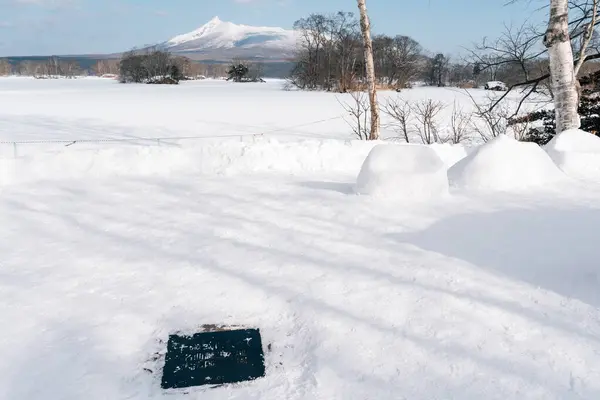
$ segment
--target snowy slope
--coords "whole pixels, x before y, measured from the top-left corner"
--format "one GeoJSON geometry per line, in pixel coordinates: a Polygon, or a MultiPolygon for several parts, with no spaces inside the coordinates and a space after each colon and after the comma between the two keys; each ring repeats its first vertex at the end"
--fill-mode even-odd
{"type": "Polygon", "coordinates": [[[242,51],[255,52],[257,56],[264,55],[284,57],[289,57],[295,49],[296,43],[296,34],[292,31],[274,27],[255,27],[235,24],[230,22],[221,21],[217,16],[210,21],[194,31],[176,36],[161,45],[175,53],[181,52],[190,53],[199,52],[203,53],[221,51],[221,55],[225,51],[231,54],[242,51]]]}

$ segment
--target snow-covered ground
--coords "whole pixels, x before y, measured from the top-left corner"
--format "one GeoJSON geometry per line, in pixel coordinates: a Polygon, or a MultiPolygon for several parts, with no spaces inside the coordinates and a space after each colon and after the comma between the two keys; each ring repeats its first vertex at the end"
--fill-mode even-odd
{"type": "MultiPolygon", "coordinates": [[[[0,79],[0,141],[52,139],[238,135],[234,138],[121,143],[32,144],[0,145],[0,291],[0,399],[267,399],[412,399],[586,399],[600,399],[600,273],[597,234],[600,223],[600,180],[583,182],[567,177],[539,186],[508,185],[497,174],[503,148],[516,149],[515,158],[533,154],[501,141],[477,152],[450,146],[432,146],[447,169],[469,153],[452,175],[457,182],[486,182],[479,192],[451,186],[449,195],[404,202],[401,184],[390,198],[354,194],[358,173],[374,144],[349,141],[348,129],[341,119],[283,131],[276,138],[239,135],[299,125],[341,114],[335,94],[282,92],[276,84],[237,86],[220,82],[186,84],[180,87],[123,86],[100,80],[48,81],[0,79]],[[266,353],[267,376],[251,383],[169,392],[160,390],[160,362],[152,361],[168,334],[212,323],[241,324],[260,328],[266,353]],[[492,165],[490,180],[498,179],[502,186],[485,181],[485,170],[492,165]],[[494,154],[487,166],[479,155],[494,154]]],[[[454,99],[451,89],[415,89],[402,95],[454,99]]],[[[539,177],[559,172],[538,152],[530,165],[539,177]]],[[[421,173],[416,159],[396,171],[421,173]]],[[[509,167],[511,175],[529,165],[522,159],[509,167]]],[[[398,153],[417,158],[421,150],[398,153]]]]}
{"type": "MultiPolygon", "coordinates": [[[[354,139],[348,124],[348,114],[340,103],[352,103],[351,95],[347,94],[289,91],[282,90],[285,81],[273,80],[266,83],[240,84],[217,80],[188,81],[177,86],[163,85],[122,85],[111,79],[90,78],[70,80],[39,80],[24,78],[0,78],[0,140],[134,139],[139,138],[197,136],[203,137],[253,135],[261,134],[271,138],[285,139],[316,138],[354,139]]],[[[455,102],[467,111],[474,109],[472,101],[463,89],[421,87],[399,93],[380,92],[382,104],[389,98],[400,98],[414,103],[430,99],[439,100],[447,106],[439,116],[440,123],[448,120],[455,102]]],[[[486,104],[488,96],[496,97],[502,94],[480,90],[470,90],[471,95],[480,103],[486,104]]],[[[384,137],[398,136],[390,127],[384,129],[384,137]]],[[[529,107],[538,106],[545,100],[537,97],[529,107]]],[[[383,116],[384,125],[391,120],[383,116]]]]}

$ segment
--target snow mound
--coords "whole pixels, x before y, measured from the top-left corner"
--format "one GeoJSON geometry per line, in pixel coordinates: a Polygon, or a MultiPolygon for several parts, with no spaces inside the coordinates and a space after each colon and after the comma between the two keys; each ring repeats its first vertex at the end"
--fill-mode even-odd
{"type": "Polygon", "coordinates": [[[594,135],[578,129],[574,129],[565,131],[557,135],[545,146],[545,150],[562,171],[569,176],[580,179],[587,180],[600,181],[600,138],[594,135]]]}
{"type": "Polygon", "coordinates": [[[380,144],[373,148],[364,162],[357,179],[356,192],[362,194],[408,200],[422,200],[442,197],[448,193],[448,183],[445,164],[433,148],[420,145],[392,145],[380,144]]]}
{"type": "Polygon", "coordinates": [[[536,144],[520,142],[505,135],[500,135],[477,149],[448,170],[448,176],[451,186],[476,191],[516,191],[539,187],[564,179],[564,175],[553,162],[546,152],[536,144]]]}

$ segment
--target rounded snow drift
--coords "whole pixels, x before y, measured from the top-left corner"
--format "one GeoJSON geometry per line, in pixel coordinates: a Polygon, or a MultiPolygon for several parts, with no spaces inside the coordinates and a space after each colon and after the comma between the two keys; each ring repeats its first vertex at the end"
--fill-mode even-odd
{"type": "Polygon", "coordinates": [[[555,136],[545,147],[546,151],[558,167],[567,175],[578,179],[600,181],[600,137],[577,129],[565,131],[555,136]]]}
{"type": "Polygon", "coordinates": [[[448,193],[448,182],[444,163],[432,148],[421,145],[380,144],[374,147],[369,154],[363,164],[357,179],[356,190],[357,194],[365,194],[380,197],[409,200],[423,200],[442,197],[448,193]]]}
{"type": "Polygon", "coordinates": [[[564,175],[554,163],[547,153],[536,144],[520,142],[505,135],[500,135],[477,149],[447,171],[450,184],[454,187],[475,191],[516,191],[537,188],[564,179],[564,175]]]}

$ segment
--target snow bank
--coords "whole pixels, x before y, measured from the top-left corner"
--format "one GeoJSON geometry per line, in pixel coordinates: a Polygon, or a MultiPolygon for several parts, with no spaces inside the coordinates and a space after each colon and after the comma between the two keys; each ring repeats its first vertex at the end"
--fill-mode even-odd
{"type": "Polygon", "coordinates": [[[559,170],[548,155],[537,144],[520,142],[505,135],[501,135],[477,149],[448,170],[448,178],[452,186],[475,191],[483,190],[516,191],[543,186],[554,183],[564,178],[564,174],[559,170]]]}
{"type": "Polygon", "coordinates": [[[383,145],[375,146],[369,154],[362,167],[357,179],[356,188],[357,193],[389,198],[411,200],[418,200],[434,198],[438,198],[448,193],[448,182],[444,163],[434,150],[430,147],[419,145],[383,145]]]}
{"type": "Polygon", "coordinates": [[[544,148],[559,168],[568,175],[575,178],[587,180],[600,181],[600,138],[596,136],[581,130],[574,129],[565,131],[554,137],[544,148]]]}
{"type": "Polygon", "coordinates": [[[326,140],[311,140],[296,142],[279,142],[275,140],[257,140],[247,139],[247,142],[228,140],[211,143],[187,143],[180,145],[176,140],[160,145],[95,147],[78,147],[86,144],[78,144],[68,147],[61,146],[57,152],[35,153],[25,156],[14,156],[8,151],[0,159],[0,185],[51,179],[76,179],[92,177],[99,178],[111,176],[158,176],[181,172],[217,175],[224,175],[267,172],[278,172],[292,174],[326,172],[357,174],[363,161],[375,143],[356,141],[326,140]]]}
{"type": "MultiPolygon", "coordinates": [[[[270,172],[298,174],[327,172],[357,176],[363,162],[373,147],[381,142],[330,140],[278,141],[273,139],[244,138],[244,142],[237,138],[197,142],[171,140],[162,141],[160,145],[147,143],[126,145],[110,144],[100,147],[95,144],[79,143],[66,147],[60,143],[50,151],[45,147],[35,147],[23,145],[14,152],[12,146],[0,147],[0,186],[17,183],[53,179],[65,179],[98,178],[114,176],[158,176],[181,172],[216,175],[225,175],[270,172]]],[[[458,146],[435,146],[435,152],[450,165],[466,151],[458,146]]]]}

